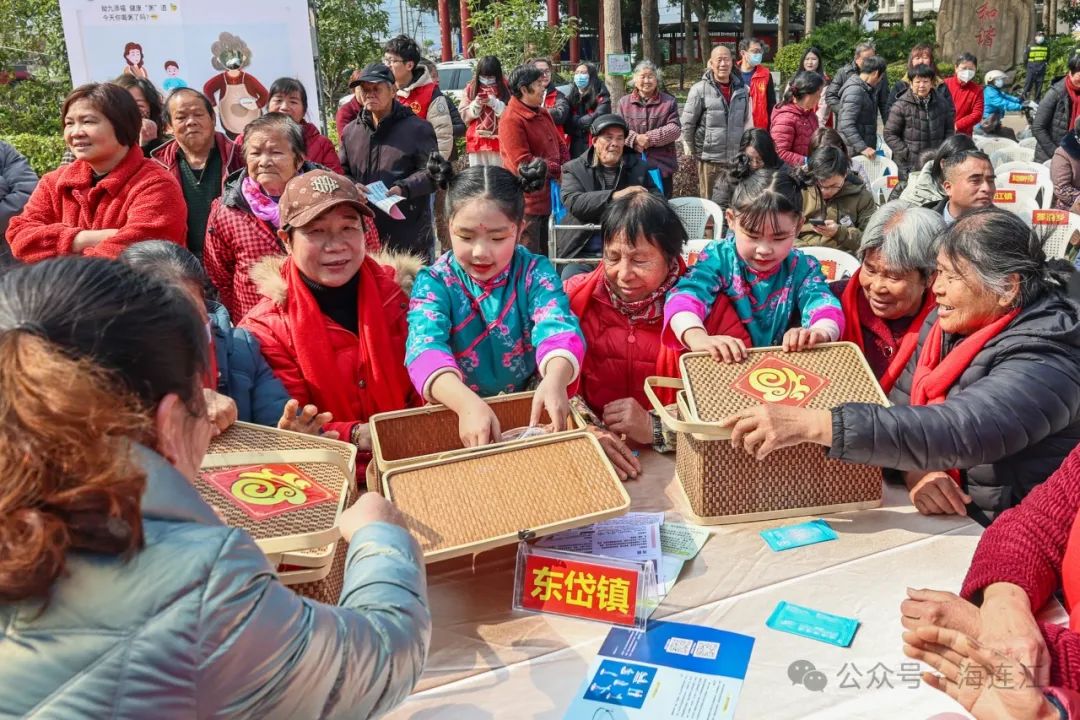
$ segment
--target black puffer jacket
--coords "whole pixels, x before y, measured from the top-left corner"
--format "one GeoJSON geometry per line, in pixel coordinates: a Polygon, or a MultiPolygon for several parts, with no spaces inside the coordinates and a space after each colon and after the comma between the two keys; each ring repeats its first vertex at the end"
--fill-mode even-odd
{"type": "MultiPolygon", "coordinates": [[[[824,100],[834,115],[839,115],[840,100],[843,87],[850,78],[859,76],[858,69],[854,63],[848,63],[839,69],[824,92],[824,100]]],[[[887,103],[888,97],[887,78],[883,78],[874,89],[874,94],[880,115],[883,123],[887,118],[887,103]]]]}
{"type": "Polygon", "coordinates": [[[924,99],[917,98],[913,92],[909,91],[900,95],[892,107],[884,129],[884,139],[893,152],[893,159],[903,171],[904,175],[913,167],[918,167],[921,153],[938,148],[944,140],[955,132],[955,112],[951,102],[947,102],[934,90],[924,99]]]}
{"type": "Polygon", "coordinates": [[[1032,132],[1037,141],[1034,161],[1041,164],[1052,157],[1063,137],[1069,132],[1072,104],[1068,91],[1065,86],[1066,78],[1061,78],[1053,83],[1041,99],[1033,121],[1032,132]]]}
{"type": "Polygon", "coordinates": [[[840,97],[839,109],[837,113],[837,129],[847,145],[849,152],[852,156],[860,154],[867,148],[876,149],[877,143],[877,121],[879,109],[876,86],[871,86],[856,75],[852,75],[844,85],[840,97]]]}
{"type": "MultiPolygon", "coordinates": [[[[603,176],[594,165],[595,149],[590,147],[582,155],[563,165],[561,199],[568,213],[560,224],[567,225],[599,224],[604,212],[610,203],[614,192],[632,186],[642,186],[651,193],[663,199],[662,193],[648,173],[650,166],[635,152],[628,150],[624,152],[613,185],[605,187],[603,176]]],[[[594,233],[589,231],[569,231],[559,234],[558,252],[561,257],[576,257],[594,233]]]]}
{"type": "MultiPolygon", "coordinates": [[[[937,314],[932,312],[921,331],[919,347],[890,394],[891,408],[852,403],[833,408],[833,444],[829,452],[830,457],[904,471],[962,469],[967,492],[989,517],[1017,504],[1033,487],[1046,480],[1080,441],[1080,304],[1055,292],[1030,304],[1010,325],[980,351],[949,392],[945,402],[929,406],[908,406],[914,370],[923,344],[937,314]]],[[[946,350],[960,339],[946,336],[946,350]]]]}

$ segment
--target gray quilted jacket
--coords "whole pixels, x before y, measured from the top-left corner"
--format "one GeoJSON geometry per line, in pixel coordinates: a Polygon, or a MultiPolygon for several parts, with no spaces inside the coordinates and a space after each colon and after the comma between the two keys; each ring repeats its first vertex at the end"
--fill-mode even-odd
{"type": "Polygon", "coordinates": [[[858,155],[868,148],[875,149],[877,145],[877,120],[879,111],[877,91],[877,86],[871,86],[858,75],[853,75],[845,83],[840,94],[840,101],[837,114],[837,129],[848,147],[849,153],[853,156],[858,155]]]}
{"type": "Polygon", "coordinates": [[[697,159],[713,163],[727,162],[736,155],[743,132],[753,124],[749,109],[749,91],[735,72],[731,77],[731,101],[726,100],[714,80],[711,70],[707,70],[701,80],[694,84],[690,90],[681,115],[682,139],[692,147],[692,154],[697,159]]]}
{"type": "Polygon", "coordinates": [[[245,531],[224,526],[188,482],[158,455],[140,447],[148,478],[142,506],[146,547],[126,562],[114,557],[72,553],[67,559],[67,574],[54,585],[49,603],[41,614],[37,603],[0,604],[0,717],[79,718],[368,718],[385,714],[411,691],[422,670],[431,630],[423,566],[417,545],[403,528],[378,522],[357,531],[350,543],[343,591],[338,608],[304,599],[278,582],[267,560],[245,531]]]}
{"type": "MultiPolygon", "coordinates": [[[[893,408],[850,403],[833,409],[833,444],[830,457],[905,471],[960,469],[974,503],[991,517],[1019,502],[1033,487],[1046,480],[1080,441],[1080,304],[1057,293],[1040,298],[1024,309],[1010,325],[980,351],[949,392],[945,402],[930,406],[908,406],[915,364],[937,312],[931,313],[921,332],[920,345],[890,395],[893,408]]],[[[947,349],[959,339],[946,337],[947,349]]]]}

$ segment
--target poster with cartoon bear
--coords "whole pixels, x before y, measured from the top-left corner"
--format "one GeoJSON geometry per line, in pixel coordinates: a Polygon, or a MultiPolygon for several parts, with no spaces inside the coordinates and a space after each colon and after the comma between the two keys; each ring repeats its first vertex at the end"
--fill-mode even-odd
{"type": "Polygon", "coordinates": [[[216,107],[219,127],[231,137],[241,134],[245,125],[263,112],[269,99],[267,88],[279,77],[296,77],[307,87],[309,102],[307,119],[319,125],[321,121],[309,8],[304,0],[267,3],[263,0],[230,0],[229,4],[207,0],[174,0],[170,2],[136,3],[107,0],[59,0],[74,85],[111,80],[125,73],[153,82],[165,94],[184,86],[202,90],[216,107]]]}

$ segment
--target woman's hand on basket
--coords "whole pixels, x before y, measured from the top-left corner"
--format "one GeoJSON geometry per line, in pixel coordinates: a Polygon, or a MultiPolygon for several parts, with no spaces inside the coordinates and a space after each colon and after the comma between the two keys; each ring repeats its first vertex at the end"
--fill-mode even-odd
{"type": "Polygon", "coordinates": [[[559,356],[547,361],[543,378],[534,392],[529,425],[534,426],[540,425],[543,412],[546,411],[555,432],[567,430],[567,419],[570,413],[570,406],[567,386],[572,382],[574,374],[574,366],[564,357],[559,356]]]}
{"type": "Polygon", "coordinates": [[[458,416],[459,424],[459,435],[463,446],[468,448],[481,446],[501,441],[501,428],[497,417],[491,407],[477,395],[473,394],[473,398],[466,401],[464,407],[458,416]]]}
{"type": "Polygon", "coordinates": [[[386,522],[400,526],[405,527],[403,516],[391,503],[376,492],[366,492],[351,506],[342,512],[339,522],[339,529],[346,542],[350,542],[354,534],[363,527],[374,522],[386,522]]]}
{"type": "Polygon", "coordinates": [[[819,344],[827,342],[831,339],[826,332],[819,329],[801,328],[792,328],[785,332],[782,341],[782,347],[785,352],[796,352],[812,348],[819,344]]]}
{"type": "Polygon", "coordinates": [[[315,405],[309,404],[305,405],[302,411],[299,410],[299,402],[291,398],[285,405],[282,416],[279,420],[277,426],[280,429],[312,435],[320,435],[328,439],[338,439],[338,434],[335,430],[321,434],[321,428],[333,419],[332,413],[327,412],[320,413],[315,405]]]}
{"type": "Polygon", "coordinates": [[[646,410],[634,398],[620,398],[609,403],[604,407],[602,421],[613,432],[624,436],[638,445],[649,446],[653,444],[653,425],[652,418],[646,410]]]}
{"type": "Polygon", "coordinates": [[[708,352],[715,361],[726,363],[739,363],[747,358],[747,349],[742,340],[731,336],[721,335],[709,336],[703,327],[689,328],[683,335],[683,342],[691,351],[700,352],[708,352]]]}
{"type": "Polygon", "coordinates": [[[721,426],[732,430],[731,442],[734,447],[740,447],[760,461],[774,451],[806,442],[832,446],[832,419],[830,410],[812,410],[773,404],[763,404],[734,413],[720,422],[721,426]]]}
{"type": "Polygon", "coordinates": [[[609,430],[603,430],[593,425],[589,425],[586,429],[596,437],[615,470],[620,480],[636,479],[641,471],[640,462],[628,445],[617,435],[609,430]]]}
{"type": "Polygon", "coordinates": [[[211,423],[211,437],[217,437],[238,420],[238,407],[233,399],[209,389],[203,390],[207,411],[207,415],[211,423]]]}

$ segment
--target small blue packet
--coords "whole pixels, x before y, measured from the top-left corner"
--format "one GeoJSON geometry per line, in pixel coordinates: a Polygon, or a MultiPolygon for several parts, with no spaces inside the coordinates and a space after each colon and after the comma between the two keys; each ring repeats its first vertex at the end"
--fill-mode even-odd
{"type": "Polygon", "coordinates": [[[760,531],[761,536],[773,551],[780,551],[838,539],[838,535],[828,524],[825,520],[818,519],[799,524],[760,531]]]}
{"type": "Polygon", "coordinates": [[[782,601],[781,601],[766,622],[766,626],[779,631],[786,632],[841,647],[849,647],[860,624],[858,620],[831,614],[782,601]]]}

